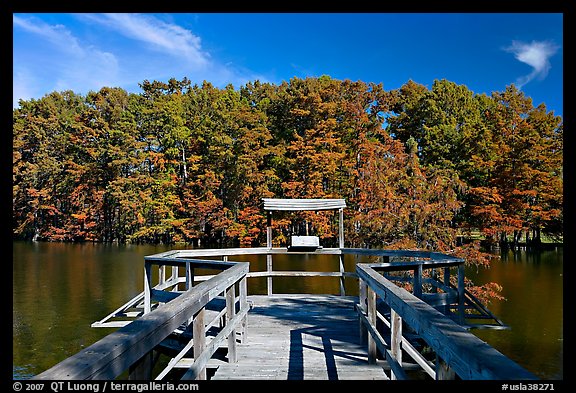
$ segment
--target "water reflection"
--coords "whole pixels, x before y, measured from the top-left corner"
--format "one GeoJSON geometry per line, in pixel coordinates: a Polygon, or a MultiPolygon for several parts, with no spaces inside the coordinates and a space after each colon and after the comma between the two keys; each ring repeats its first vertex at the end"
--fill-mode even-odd
{"type": "Polygon", "coordinates": [[[490,310],[512,328],[504,331],[479,330],[475,331],[476,335],[541,378],[546,379],[563,379],[563,251],[560,247],[558,250],[529,253],[525,251],[509,252],[502,254],[500,260],[494,259],[489,269],[467,272],[467,276],[477,284],[496,282],[503,286],[502,294],[506,300],[494,301],[489,305],[490,310]]]}

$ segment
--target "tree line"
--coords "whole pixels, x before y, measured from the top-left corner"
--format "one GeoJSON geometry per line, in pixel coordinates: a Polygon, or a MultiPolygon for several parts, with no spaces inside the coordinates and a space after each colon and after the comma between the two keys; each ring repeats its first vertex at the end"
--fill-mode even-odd
{"type": "MultiPolygon", "coordinates": [[[[442,251],[455,249],[458,235],[480,234],[494,244],[512,241],[539,244],[542,235],[562,236],[563,216],[563,120],[541,104],[535,107],[531,99],[513,85],[490,95],[474,93],[465,86],[446,80],[435,80],[431,88],[408,80],[401,88],[387,91],[379,84],[322,77],[295,79],[276,84],[253,81],[239,87],[218,88],[209,83],[193,84],[188,80],[142,81],[140,93],[129,93],[120,88],[108,87],[83,95],[71,91],[53,92],[40,99],[22,100],[13,112],[13,234],[15,239],[70,241],[167,243],[183,242],[196,245],[260,246],[266,242],[266,217],[261,198],[345,198],[348,207],[345,212],[346,246],[431,249],[442,251]]],[[[332,212],[281,213],[275,221],[274,244],[285,244],[291,234],[315,233],[327,244],[337,244],[337,219],[332,212]]]]}

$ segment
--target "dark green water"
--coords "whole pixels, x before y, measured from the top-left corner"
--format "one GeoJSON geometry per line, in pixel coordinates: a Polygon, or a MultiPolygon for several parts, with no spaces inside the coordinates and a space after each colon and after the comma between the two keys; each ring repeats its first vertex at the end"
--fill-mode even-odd
{"type": "Polygon", "coordinates": [[[501,259],[493,261],[490,269],[484,269],[478,272],[470,270],[465,274],[477,284],[496,282],[503,286],[502,294],[507,300],[493,301],[488,308],[512,329],[501,331],[487,330],[475,331],[476,335],[542,379],[561,380],[563,376],[563,249],[559,247],[557,251],[546,251],[530,253],[524,251],[503,253],[501,259]]]}
{"type": "MultiPolygon", "coordinates": [[[[27,379],[49,368],[113,331],[109,328],[91,328],[91,323],[104,317],[141,291],[143,287],[143,257],[178,247],[138,245],[66,244],[13,242],[13,379],[27,379]]],[[[508,300],[491,303],[490,309],[513,329],[506,331],[475,331],[477,335],[542,379],[563,379],[563,255],[560,249],[533,254],[524,252],[505,254],[502,259],[494,262],[489,270],[467,271],[467,276],[478,284],[494,281],[505,287],[502,293],[508,300]]],[[[328,277],[308,277],[304,278],[274,278],[274,293],[339,293],[339,279],[328,277]]],[[[335,271],[339,263],[336,256],[301,256],[279,255],[274,257],[274,270],[294,270],[335,271]]],[[[242,256],[230,260],[251,261],[251,271],[265,270],[266,256],[242,256]]],[[[253,278],[248,281],[249,294],[266,294],[266,278],[253,278]]],[[[346,292],[357,295],[357,281],[346,280],[346,292]]],[[[346,271],[354,271],[354,257],[345,259],[346,271]]]]}

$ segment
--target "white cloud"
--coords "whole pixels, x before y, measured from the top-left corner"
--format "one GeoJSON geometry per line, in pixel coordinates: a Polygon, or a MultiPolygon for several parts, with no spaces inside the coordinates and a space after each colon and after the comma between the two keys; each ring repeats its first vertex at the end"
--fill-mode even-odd
{"type": "Polygon", "coordinates": [[[515,58],[521,62],[527,64],[533,68],[532,72],[529,74],[518,78],[517,83],[518,87],[521,88],[535,78],[544,79],[547,75],[551,66],[549,59],[556,53],[559,48],[557,45],[551,42],[541,41],[533,41],[530,43],[526,43],[518,41],[513,41],[510,47],[504,48],[507,51],[514,54],[515,58]]]}
{"type": "Polygon", "coordinates": [[[265,82],[267,78],[240,65],[215,59],[203,48],[200,37],[180,25],[163,21],[152,15],[132,14],[83,14],[75,14],[76,21],[84,24],[72,23],[68,25],[46,23],[41,16],[23,15],[13,15],[14,42],[13,73],[13,107],[17,107],[18,99],[40,98],[53,91],[71,90],[79,94],[85,94],[91,90],[97,91],[105,86],[123,88],[131,92],[137,92],[139,83],[145,80],[165,81],[172,77],[179,79],[186,77],[194,83],[201,83],[205,80],[221,87],[231,84],[237,87],[255,79],[265,82]]]}
{"type": "Polygon", "coordinates": [[[109,52],[101,50],[83,41],[77,37],[63,25],[50,25],[35,17],[22,17],[13,15],[13,27],[27,33],[26,43],[14,47],[13,92],[13,107],[17,107],[19,99],[39,98],[53,91],[71,90],[80,94],[84,94],[91,90],[97,91],[104,86],[117,85],[119,67],[117,57],[109,52]]]}
{"type": "Polygon", "coordinates": [[[37,18],[32,18],[25,19],[15,15],[13,15],[13,25],[20,28],[29,33],[35,34],[54,45],[60,50],[73,54],[83,54],[84,52],[77,39],[62,25],[49,25],[37,18]]]}
{"type": "Polygon", "coordinates": [[[209,54],[202,50],[200,38],[191,32],[177,25],[164,22],[152,16],[137,14],[116,13],[114,14],[88,14],[80,16],[98,23],[118,32],[128,38],[143,42],[150,45],[150,47],[158,51],[180,58],[184,58],[192,65],[199,67],[203,67],[209,64],[209,54]]]}

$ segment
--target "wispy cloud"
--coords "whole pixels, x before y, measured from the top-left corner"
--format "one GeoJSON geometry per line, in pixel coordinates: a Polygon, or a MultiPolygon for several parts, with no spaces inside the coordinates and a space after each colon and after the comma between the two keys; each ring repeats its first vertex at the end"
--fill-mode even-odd
{"type": "Polygon", "coordinates": [[[508,52],[513,53],[516,59],[523,63],[527,64],[533,68],[532,72],[527,75],[517,78],[517,84],[520,89],[535,78],[544,79],[547,75],[551,67],[549,59],[558,51],[559,47],[552,42],[544,41],[533,41],[530,43],[526,43],[518,41],[513,41],[509,47],[503,48],[508,52]]]}
{"type": "Polygon", "coordinates": [[[52,91],[72,90],[78,93],[85,93],[90,90],[98,90],[103,86],[116,83],[118,72],[118,61],[114,54],[99,49],[91,45],[84,43],[63,25],[50,25],[38,18],[13,15],[13,23],[14,29],[20,29],[31,36],[28,42],[35,42],[34,49],[28,50],[25,56],[27,61],[18,61],[22,55],[21,48],[15,46],[14,53],[13,84],[13,105],[15,106],[19,99],[39,98],[52,91]],[[45,57],[47,52],[51,57],[45,57]]]}
{"type": "Polygon", "coordinates": [[[70,53],[77,54],[81,54],[85,52],[79,44],[77,39],[62,25],[49,25],[37,18],[22,18],[16,15],[13,15],[13,25],[29,33],[33,33],[57,47],[61,50],[70,53]]]}
{"type": "Polygon", "coordinates": [[[139,76],[139,82],[145,79],[164,79],[168,77],[181,78],[185,76],[193,82],[200,82],[206,80],[218,85],[232,84],[238,86],[252,80],[268,81],[266,77],[243,67],[230,62],[224,63],[212,57],[210,53],[202,47],[201,37],[191,31],[177,24],[164,21],[155,16],[146,14],[77,14],[78,18],[95,23],[128,39],[144,44],[144,52],[147,57],[147,66],[139,72],[133,73],[139,76]],[[170,56],[171,60],[167,61],[160,56],[149,55],[150,51],[170,56]],[[155,76],[151,77],[152,72],[155,76]]]}
{"type": "Polygon", "coordinates": [[[189,30],[183,28],[175,24],[167,23],[152,16],[137,14],[115,13],[117,14],[84,14],[85,18],[91,20],[117,32],[130,39],[136,40],[149,45],[154,50],[177,57],[186,59],[193,65],[200,67],[208,65],[210,56],[206,51],[202,50],[200,37],[194,34],[189,30]]]}
{"type": "Polygon", "coordinates": [[[149,14],[83,14],[74,14],[73,20],[66,24],[47,23],[43,17],[24,14],[13,14],[14,38],[20,45],[14,45],[13,70],[13,107],[22,99],[40,98],[51,91],[71,90],[79,94],[86,94],[89,90],[97,91],[105,86],[120,87],[132,92],[138,92],[138,84],[145,80],[167,80],[173,77],[179,79],[186,77],[194,83],[201,83],[205,80],[219,86],[230,84],[238,86],[252,80],[268,81],[266,77],[238,64],[220,61],[203,48],[201,38],[190,30],[178,24],[165,21],[157,16],[149,14]]]}

